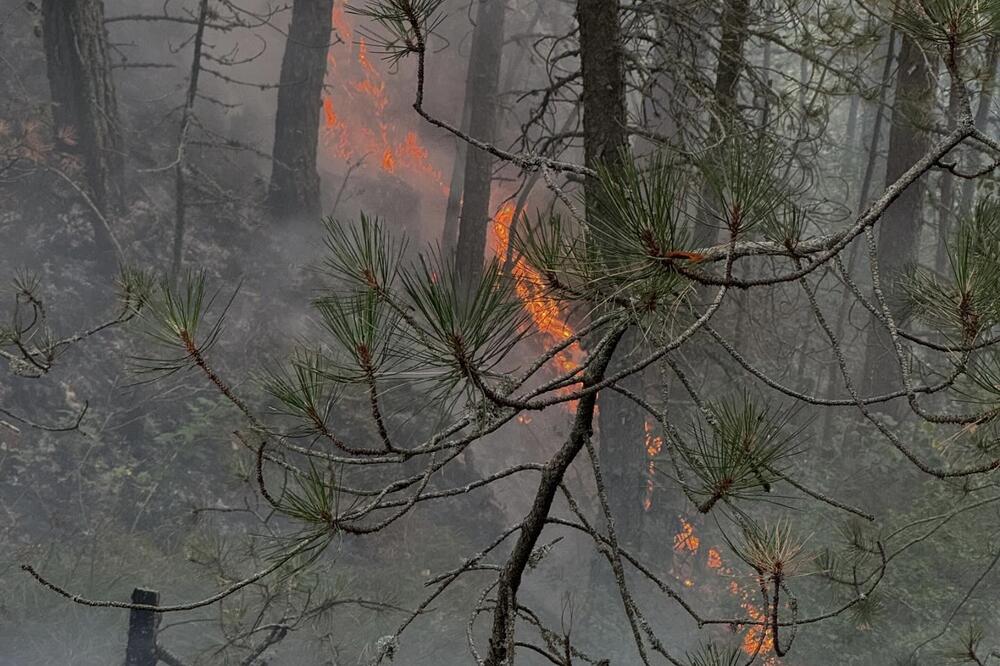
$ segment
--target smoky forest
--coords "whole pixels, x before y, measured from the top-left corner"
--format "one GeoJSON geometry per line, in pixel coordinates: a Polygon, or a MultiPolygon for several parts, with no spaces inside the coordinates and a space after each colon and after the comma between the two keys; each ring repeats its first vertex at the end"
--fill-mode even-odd
{"type": "Polygon", "coordinates": [[[0,0],[0,666],[512,666],[1000,666],[1000,0],[0,0]]]}

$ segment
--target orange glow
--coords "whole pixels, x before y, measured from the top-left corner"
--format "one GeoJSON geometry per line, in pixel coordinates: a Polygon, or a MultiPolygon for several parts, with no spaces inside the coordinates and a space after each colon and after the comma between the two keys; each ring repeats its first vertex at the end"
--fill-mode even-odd
{"type": "Polygon", "coordinates": [[[333,24],[342,43],[335,44],[327,55],[328,71],[323,100],[323,123],[321,141],[328,155],[347,161],[354,161],[370,155],[372,166],[405,179],[422,191],[435,190],[445,195],[449,191],[441,172],[429,159],[429,153],[414,130],[397,126],[389,117],[394,101],[378,64],[370,59],[365,40],[361,37],[352,43],[355,34],[344,10],[344,3],[337,0],[333,12],[333,24]],[[336,58],[333,52],[346,47],[350,58],[336,58]]]}
{"type": "Polygon", "coordinates": [[[681,518],[682,525],[681,529],[674,537],[674,551],[681,552],[687,551],[691,553],[697,553],[700,545],[700,541],[699,537],[695,535],[693,526],[687,521],[681,518]]]}
{"type": "MultiPolygon", "coordinates": [[[[750,586],[741,584],[736,571],[730,567],[726,566],[719,548],[711,547],[707,549],[705,565],[719,576],[727,578],[726,588],[731,595],[737,598],[740,607],[752,622],[766,622],[768,609],[760,607],[758,597],[758,585],[756,578],[750,586]]],[[[775,666],[779,662],[773,653],[774,644],[772,632],[768,625],[752,625],[745,628],[741,641],[741,650],[750,655],[757,654],[762,657],[764,666],[775,666]]],[[[699,551],[700,541],[692,524],[681,515],[681,528],[674,536],[674,552],[695,554],[699,551]]],[[[693,587],[692,579],[679,577],[674,574],[684,587],[693,587]]],[[[744,627],[735,627],[737,631],[744,627]]]]}
{"type": "MultiPolygon", "coordinates": [[[[518,258],[511,271],[515,281],[515,292],[532,321],[542,336],[546,344],[553,345],[566,340],[575,334],[564,318],[558,301],[549,294],[543,277],[522,258],[518,258]]],[[[494,216],[491,228],[493,237],[492,246],[495,256],[504,259],[508,250],[510,238],[510,226],[514,219],[515,207],[512,202],[505,202],[494,216]]],[[[553,362],[559,371],[563,373],[573,372],[579,368],[585,356],[579,342],[575,341],[556,355],[553,362]]],[[[564,403],[571,411],[575,409],[577,400],[564,403]]]]}
{"type": "Polygon", "coordinates": [[[647,465],[646,491],[643,501],[643,507],[644,511],[650,511],[653,505],[653,496],[655,488],[654,478],[656,470],[656,463],[655,459],[662,450],[663,442],[663,437],[652,435],[653,429],[653,424],[647,419],[644,423],[644,444],[648,460],[647,465]]]}
{"type": "Polygon", "coordinates": [[[392,151],[390,148],[386,148],[383,154],[382,159],[382,169],[390,173],[395,172],[395,159],[392,151]]]}

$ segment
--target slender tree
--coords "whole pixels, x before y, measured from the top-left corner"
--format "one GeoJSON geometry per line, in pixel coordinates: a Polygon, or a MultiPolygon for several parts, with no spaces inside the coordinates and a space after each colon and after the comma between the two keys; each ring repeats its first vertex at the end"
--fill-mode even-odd
{"type": "Polygon", "coordinates": [[[267,200],[268,208],[277,219],[298,218],[317,219],[321,216],[319,178],[316,167],[322,89],[326,70],[326,61],[332,27],[333,0],[295,0],[281,69],[275,120],[272,171],[267,200]]]}
{"type": "MultiPolygon", "coordinates": [[[[494,143],[497,126],[498,91],[504,32],[505,0],[479,0],[469,62],[466,94],[469,116],[469,134],[486,143],[494,143]]],[[[471,147],[466,152],[457,245],[457,264],[463,275],[468,275],[472,283],[482,273],[490,209],[493,156],[486,151],[471,147]]]]}
{"type": "MultiPolygon", "coordinates": [[[[885,180],[887,186],[899,179],[930,147],[929,123],[935,97],[937,67],[928,60],[928,55],[911,36],[904,34],[899,56],[885,180]]],[[[919,180],[900,194],[888,209],[878,231],[879,236],[877,263],[882,281],[891,303],[899,305],[899,295],[894,288],[903,271],[916,260],[925,183],[919,180]]],[[[899,370],[887,329],[879,322],[873,321],[868,333],[864,369],[864,385],[870,393],[887,393],[899,384],[899,370]]]]}
{"type": "MultiPolygon", "coordinates": [[[[726,0],[721,17],[721,31],[713,92],[713,98],[716,112],[711,117],[709,132],[709,137],[718,138],[723,131],[728,130],[737,113],[737,99],[740,75],[745,65],[744,52],[750,17],[750,4],[748,0],[726,0]]],[[[694,243],[696,247],[704,247],[715,242],[717,234],[717,228],[705,219],[701,219],[695,228],[694,243]]]]}

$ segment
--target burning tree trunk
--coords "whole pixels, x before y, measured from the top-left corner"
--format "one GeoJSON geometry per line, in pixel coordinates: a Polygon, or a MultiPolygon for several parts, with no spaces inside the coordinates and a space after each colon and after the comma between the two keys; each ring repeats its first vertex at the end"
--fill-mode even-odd
{"type": "Polygon", "coordinates": [[[319,218],[321,213],[319,195],[319,178],[316,167],[322,88],[326,70],[326,60],[332,26],[333,0],[295,0],[281,70],[276,113],[272,171],[268,195],[268,206],[276,218],[319,218]]]}
{"type": "MultiPolygon", "coordinates": [[[[469,62],[466,96],[469,112],[469,135],[488,143],[493,143],[496,135],[499,78],[503,43],[505,7],[503,0],[480,0],[478,8],[469,62]]],[[[490,201],[493,158],[488,152],[469,146],[466,151],[461,211],[459,223],[456,262],[461,274],[469,277],[470,283],[474,283],[482,271],[490,212],[490,201]]]]}
{"type": "MultiPolygon", "coordinates": [[[[627,158],[628,136],[626,127],[625,70],[618,0],[579,0],[577,4],[577,18],[580,28],[580,44],[583,90],[582,96],[585,160],[587,167],[595,168],[599,163],[613,168],[627,158]]],[[[623,543],[635,543],[639,535],[639,525],[642,512],[644,456],[644,419],[635,405],[615,392],[606,391],[601,394],[598,418],[600,449],[600,464],[605,472],[610,498],[610,505],[623,543]]],[[[587,180],[585,198],[588,220],[595,252],[600,253],[600,234],[593,212],[597,203],[597,182],[587,180]]]]}
{"type": "MultiPolygon", "coordinates": [[[[928,62],[924,53],[913,39],[904,35],[900,52],[894,105],[892,114],[885,184],[890,186],[928,150],[931,140],[927,129],[935,98],[936,80],[936,66],[928,62]]],[[[900,300],[894,283],[906,266],[916,261],[924,186],[919,180],[902,192],[898,198],[886,211],[878,227],[879,238],[877,260],[882,283],[891,306],[900,300]]],[[[869,393],[887,393],[899,385],[900,372],[888,332],[881,322],[872,320],[867,339],[864,372],[864,386],[869,393]]]]}
{"type": "Polygon", "coordinates": [[[80,155],[86,176],[87,192],[99,214],[91,217],[96,245],[103,259],[108,259],[112,252],[113,242],[104,217],[122,209],[123,143],[120,131],[115,87],[112,79],[107,36],[104,25],[104,9],[102,0],[42,0],[43,39],[57,139],[64,150],[80,155]]]}

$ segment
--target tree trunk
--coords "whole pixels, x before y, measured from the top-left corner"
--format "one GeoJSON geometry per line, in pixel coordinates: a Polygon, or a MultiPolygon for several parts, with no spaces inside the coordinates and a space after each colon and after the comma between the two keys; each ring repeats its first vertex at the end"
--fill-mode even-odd
{"type": "MultiPolygon", "coordinates": [[[[156,666],[158,661],[156,643],[157,626],[159,618],[155,612],[146,610],[131,610],[129,616],[129,625],[125,666],[156,666]]],[[[135,588],[132,593],[131,603],[153,606],[159,606],[159,592],[139,588],[135,588]]]]}
{"type": "Polygon", "coordinates": [[[333,0],[295,0],[281,68],[276,113],[272,171],[267,201],[268,207],[276,220],[293,218],[317,220],[321,217],[319,178],[316,167],[322,89],[327,63],[327,54],[332,26],[333,0]]]}
{"type": "MultiPolygon", "coordinates": [[[[882,129],[885,115],[884,111],[892,74],[895,56],[896,32],[893,28],[889,33],[878,98],[874,106],[874,118],[871,124],[871,131],[864,174],[861,179],[859,196],[856,211],[860,214],[867,204],[882,143],[882,129]]],[[[839,366],[830,358],[827,372],[826,385],[827,396],[831,399],[835,399],[843,393],[844,384],[839,366]]],[[[848,315],[853,299],[846,292],[840,303],[834,330],[838,340],[843,340],[848,315]]],[[[848,248],[849,257],[846,269],[849,275],[854,276],[860,252],[860,240],[855,240],[848,248]]],[[[828,441],[832,434],[832,426],[835,410],[827,407],[824,411],[823,423],[820,431],[823,441],[828,441]]]]}
{"type": "MultiPolygon", "coordinates": [[[[934,102],[936,67],[928,63],[924,54],[912,38],[904,34],[899,58],[895,99],[893,106],[885,183],[892,184],[929,149],[930,139],[927,129],[934,102]]],[[[916,261],[924,190],[923,180],[918,180],[905,190],[886,211],[878,225],[878,249],[877,258],[882,284],[891,307],[898,307],[900,296],[896,287],[897,279],[905,268],[916,261]]],[[[863,384],[867,393],[878,394],[893,390],[900,385],[900,372],[887,329],[882,323],[872,319],[867,338],[863,384]]]]}
{"type": "Polygon", "coordinates": [[[113,243],[105,219],[123,208],[122,181],[124,166],[124,150],[119,121],[115,87],[112,79],[107,35],[104,25],[104,9],[102,0],[42,0],[43,39],[57,141],[62,150],[79,156],[85,172],[87,193],[104,220],[94,214],[91,219],[100,260],[113,264],[113,243]]]}
{"type": "MultiPolygon", "coordinates": [[[[722,123],[729,124],[735,119],[737,111],[737,99],[740,74],[744,66],[744,51],[750,14],[750,0],[727,0],[721,18],[721,35],[713,95],[716,111],[711,117],[709,137],[714,140],[726,129],[722,123]]],[[[700,248],[716,243],[717,230],[708,220],[706,215],[701,215],[694,232],[694,246],[700,248]]]]}
{"type": "MultiPolygon", "coordinates": [[[[618,0],[578,0],[577,9],[580,37],[585,165],[593,169],[602,164],[611,168],[627,159],[628,139],[626,114],[624,52],[618,0]]],[[[598,425],[599,433],[599,460],[607,481],[610,506],[622,543],[636,545],[640,536],[644,466],[644,416],[630,400],[612,391],[603,391],[599,399],[598,425]]],[[[596,205],[597,183],[589,178],[585,184],[586,214],[595,253],[600,253],[600,233],[596,230],[598,222],[592,216],[596,205]]],[[[626,349],[635,341],[635,336],[628,336],[623,342],[626,349]]],[[[637,382],[631,378],[625,382],[632,385],[637,382]]]]}
{"type": "MultiPolygon", "coordinates": [[[[494,143],[496,136],[499,80],[504,30],[505,0],[479,0],[469,62],[466,96],[469,106],[469,134],[483,142],[494,143]]],[[[488,152],[469,145],[466,149],[465,169],[458,234],[456,262],[461,275],[467,276],[470,284],[475,284],[482,273],[488,225],[491,215],[490,206],[493,158],[488,152]]]]}
{"type": "MultiPolygon", "coordinates": [[[[451,256],[455,251],[458,239],[459,220],[461,215],[463,179],[466,167],[466,157],[469,147],[465,141],[456,137],[455,142],[455,157],[453,162],[445,214],[445,221],[442,234],[441,245],[447,256],[451,256]]],[[[468,120],[470,101],[467,94],[463,107],[460,129],[464,132],[468,132],[468,120]]],[[[467,80],[467,92],[470,87],[467,80]]]]}

